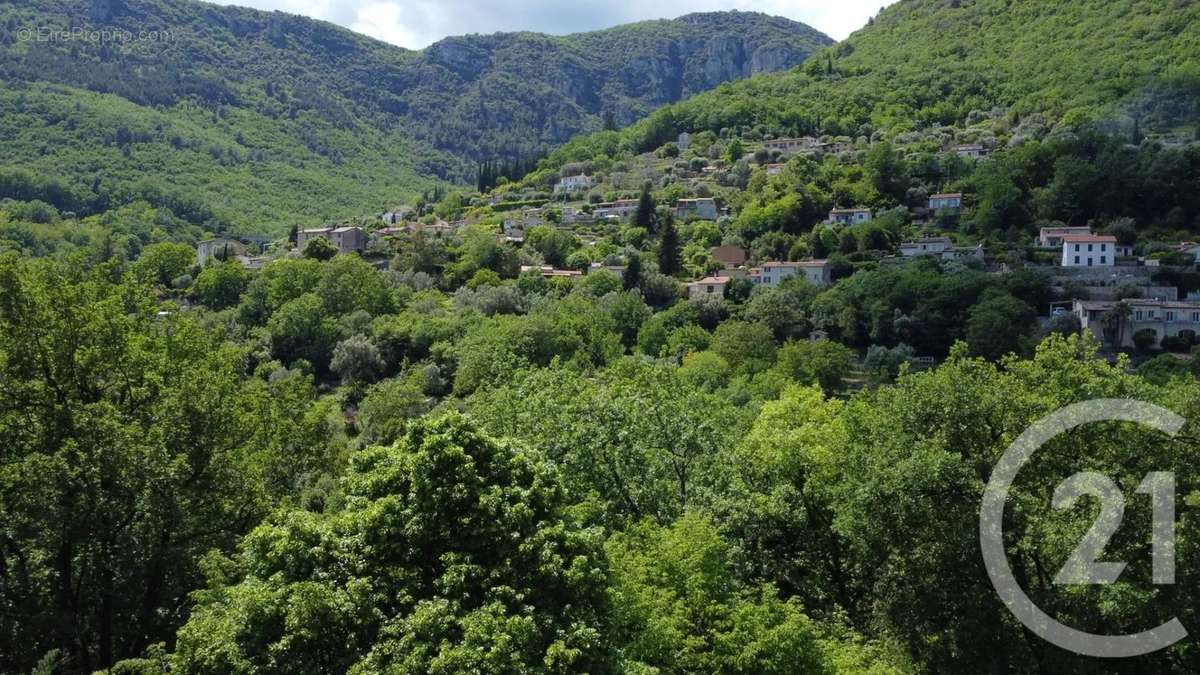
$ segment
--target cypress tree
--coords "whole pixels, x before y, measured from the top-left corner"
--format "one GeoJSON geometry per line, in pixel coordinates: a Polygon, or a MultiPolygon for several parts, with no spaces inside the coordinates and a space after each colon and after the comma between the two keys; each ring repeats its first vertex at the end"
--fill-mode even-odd
{"type": "Polygon", "coordinates": [[[650,192],[648,183],[643,188],[635,215],[634,224],[638,227],[644,228],[651,232],[655,230],[656,215],[654,202],[650,192]]]}
{"type": "Polygon", "coordinates": [[[659,239],[658,262],[661,274],[674,275],[678,273],[681,267],[680,243],[673,216],[668,213],[663,220],[659,239]]]}

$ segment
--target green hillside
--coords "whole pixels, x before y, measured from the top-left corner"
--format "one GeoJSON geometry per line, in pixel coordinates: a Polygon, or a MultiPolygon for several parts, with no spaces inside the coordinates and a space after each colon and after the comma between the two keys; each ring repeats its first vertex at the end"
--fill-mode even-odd
{"type": "Polygon", "coordinates": [[[329,24],[295,16],[179,0],[38,0],[0,4],[0,187],[0,198],[42,198],[62,210],[88,215],[141,199],[205,228],[279,232],[288,225],[351,216],[405,202],[445,181],[471,182],[479,159],[529,157],[586,130],[601,129],[604,119],[627,124],[655,108],[736,77],[792,66],[832,40],[801,24],[756,14],[739,13],[698,15],[567,37],[512,34],[447,39],[419,53],[400,49],[329,24]],[[71,35],[71,29],[104,31],[95,35],[71,35]]]}
{"type": "Polygon", "coordinates": [[[1084,0],[1062,3],[1015,0],[905,0],[886,9],[849,39],[811,58],[802,69],[730,83],[654,114],[616,137],[599,136],[574,142],[559,153],[556,163],[589,157],[604,144],[622,143],[636,150],[653,149],[680,132],[759,126],[765,133],[870,136],[878,132],[895,135],[942,125],[960,125],[1001,108],[1014,124],[1035,113],[1069,125],[1093,121],[1117,129],[1183,133],[1190,137],[1200,113],[1200,64],[1200,5],[1183,0],[1084,0]]]}

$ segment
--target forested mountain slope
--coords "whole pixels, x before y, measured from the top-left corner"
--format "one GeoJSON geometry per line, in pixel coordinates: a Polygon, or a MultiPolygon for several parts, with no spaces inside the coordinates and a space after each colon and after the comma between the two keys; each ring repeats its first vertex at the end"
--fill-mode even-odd
{"type": "Polygon", "coordinates": [[[739,76],[793,66],[831,39],[801,24],[756,14],[718,12],[564,37],[518,34],[449,38],[419,53],[390,46],[329,24],[295,16],[179,0],[24,0],[0,3],[0,168],[0,197],[42,198],[63,210],[94,214],[141,197],[197,225],[278,231],[286,224],[346,216],[387,207],[433,187],[439,179],[470,181],[478,158],[529,156],[585,130],[601,128],[603,117],[626,124],[654,108],[739,76]],[[101,33],[70,34],[74,28],[101,33]]]}
{"type": "Polygon", "coordinates": [[[697,131],[761,125],[768,133],[848,135],[895,134],[970,121],[972,111],[988,112],[1001,107],[1015,123],[1032,114],[1045,114],[1050,121],[1071,124],[1094,122],[1119,129],[1193,134],[1200,100],[1200,5],[1184,0],[1081,0],[1067,3],[1024,0],[904,0],[889,7],[845,41],[810,59],[802,69],[729,83],[677,105],[666,107],[616,137],[600,135],[575,142],[558,154],[561,161],[592,156],[598,143],[622,142],[637,149],[652,149],[684,130],[697,131]]]}

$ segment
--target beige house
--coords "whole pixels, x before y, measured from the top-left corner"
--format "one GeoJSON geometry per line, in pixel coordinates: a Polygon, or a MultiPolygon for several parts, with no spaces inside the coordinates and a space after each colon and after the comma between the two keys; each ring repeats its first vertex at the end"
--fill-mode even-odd
{"type": "Polygon", "coordinates": [[[1037,241],[1038,246],[1044,248],[1057,248],[1061,247],[1064,236],[1083,235],[1091,235],[1090,228],[1085,226],[1070,226],[1068,227],[1044,227],[1040,229],[1037,241]]]}
{"type": "Polygon", "coordinates": [[[297,236],[297,249],[303,251],[308,242],[315,238],[323,238],[333,243],[339,253],[345,253],[361,251],[367,247],[368,235],[361,227],[333,227],[300,230],[297,236]]]}
{"type": "Polygon", "coordinates": [[[715,295],[719,297],[724,297],[726,289],[730,281],[730,277],[707,277],[688,284],[688,298],[694,298],[709,295],[715,295]]]}
{"type": "Polygon", "coordinates": [[[300,230],[297,234],[297,238],[296,247],[298,251],[303,251],[307,243],[314,238],[323,238],[330,239],[333,228],[325,227],[327,228],[313,228],[300,230]]]}
{"type": "Polygon", "coordinates": [[[1119,338],[1121,347],[1130,348],[1135,346],[1134,335],[1142,331],[1152,331],[1154,335],[1153,345],[1158,346],[1164,337],[1188,337],[1194,340],[1200,332],[1200,301],[1173,301],[1153,299],[1129,299],[1122,301],[1087,301],[1078,299],[1073,301],[1073,312],[1079,319],[1083,330],[1090,330],[1101,340],[1111,344],[1119,338]],[[1106,333],[1105,315],[1123,302],[1127,309],[1117,315],[1123,315],[1118,328],[1110,325],[1106,333]]]}

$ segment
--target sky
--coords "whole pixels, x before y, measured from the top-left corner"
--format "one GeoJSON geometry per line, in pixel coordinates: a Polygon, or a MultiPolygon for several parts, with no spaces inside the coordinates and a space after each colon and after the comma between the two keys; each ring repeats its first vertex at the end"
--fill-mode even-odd
{"type": "Polygon", "coordinates": [[[727,10],[756,11],[785,17],[805,23],[839,40],[861,27],[890,0],[675,0],[666,4],[643,0],[258,0],[215,0],[221,4],[233,4],[268,10],[278,10],[328,21],[393,44],[412,49],[419,49],[450,35],[526,30],[554,34],[564,34],[594,30],[647,19],[672,18],[692,12],[727,10]]]}

